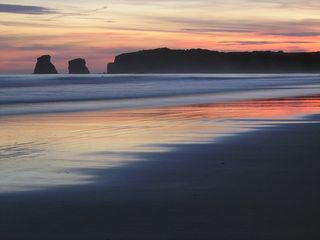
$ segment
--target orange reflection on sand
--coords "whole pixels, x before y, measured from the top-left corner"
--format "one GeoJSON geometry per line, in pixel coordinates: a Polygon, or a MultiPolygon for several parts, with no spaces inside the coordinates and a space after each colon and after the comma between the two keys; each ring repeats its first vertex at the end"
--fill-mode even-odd
{"type": "Polygon", "coordinates": [[[310,114],[320,113],[320,97],[308,97],[306,98],[293,98],[266,100],[243,101],[227,103],[140,109],[123,110],[104,112],[93,112],[45,115],[5,117],[0,119],[0,157],[6,161],[0,161],[0,191],[20,191],[58,185],[87,183],[91,181],[91,176],[80,174],[76,169],[81,169],[115,167],[140,158],[135,153],[147,152],[168,151],[173,144],[211,142],[222,136],[243,132],[254,128],[259,124],[269,124],[268,120],[289,119],[310,114]],[[267,121],[248,121],[244,119],[264,119],[267,121]]]}
{"type": "Polygon", "coordinates": [[[320,111],[320,100],[318,96],[313,97],[287,98],[275,99],[261,100],[245,101],[217,104],[199,105],[183,107],[177,107],[173,110],[179,112],[187,117],[195,118],[193,117],[201,118],[220,119],[255,118],[259,119],[264,118],[281,118],[307,115],[317,113],[320,111]]]}

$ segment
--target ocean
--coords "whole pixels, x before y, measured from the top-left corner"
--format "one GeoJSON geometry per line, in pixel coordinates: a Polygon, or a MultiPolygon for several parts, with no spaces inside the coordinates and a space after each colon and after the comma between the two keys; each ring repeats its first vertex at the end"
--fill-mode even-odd
{"type": "MultiPolygon", "coordinates": [[[[297,121],[305,116],[320,113],[320,74],[248,74],[191,74],[187,75],[86,75],[82,76],[72,75],[0,75],[0,193],[39,191],[66,186],[93,185],[99,183],[99,178],[96,174],[97,169],[112,169],[130,165],[135,162],[150,161],[146,153],[170,152],[182,146],[190,144],[201,144],[224,140],[231,136],[288,122],[297,121]]],[[[112,174],[103,178],[112,181],[112,174]]]]}
{"type": "Polygon", "coordinates": [[[221,102],[237,100],[243,100],[317,94],[320,86],[320,74],[192,74],[160,75],[94,75],[0,75],[0,116],[64,112],[89,111],[114,109],[180,105],[221,102]]]}

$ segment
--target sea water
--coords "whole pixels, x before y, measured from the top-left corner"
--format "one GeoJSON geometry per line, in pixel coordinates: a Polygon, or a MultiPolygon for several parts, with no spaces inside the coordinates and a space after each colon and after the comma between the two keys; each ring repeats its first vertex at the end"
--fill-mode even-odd
{"type": "Polygon", "coordinates": [[[320,74],[314,74],[199,74],[145,75],[94,75],[0,75],[0,116],[7,115],[44,113],[101,110],[124,108],[162,106],[219,102],[234,100],[256,99],[263,98],[306,95],[319,93],[320,81],[320,74]]]}
{"type": "MultiPolygon", "coordinates": [[[[314,74],[249,75],[196,74],[192,75],[86,75],[82,76],[72,75],[0,75],[0,193],[43,190],[57,187],[96,184],[98,180],[94,173],[96,169],[120,168],[136,161],[151,161],[146,153],[173,151],[177,148],[194,144],[212,143],[226,137],[264,127],[268,127],[311,114],[320,113],[320,75],[314,74]]],[[[109,176],[103,178],[108,181],[109,176]]]]}

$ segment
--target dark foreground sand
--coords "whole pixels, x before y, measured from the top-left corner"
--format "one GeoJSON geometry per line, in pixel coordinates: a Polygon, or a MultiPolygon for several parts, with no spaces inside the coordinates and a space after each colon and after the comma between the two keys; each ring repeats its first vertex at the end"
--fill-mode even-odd
{"type": "MultiPolygon", "coordinates": [[[[148,160],[117,169],[107,170],[94,170],[97,177],[96,184],[71,188],[63,188],[46,191],[0,195],[0,239],[6,240],[13,239],[66,239],[70,240],[87,239],[127,239],[165,239],[211,239],[241,240],[282,239],[320,239],[320,123],[306,123],[302,120],[301,123],[289,123],[223,139],[219,143],[203,145],[187,145],[179,146],[176,151],[168,153],[144,154],[140,156],[148,160]]],[[[313,117],[312,120],[319,120],[320,117],[313,117]]]]}

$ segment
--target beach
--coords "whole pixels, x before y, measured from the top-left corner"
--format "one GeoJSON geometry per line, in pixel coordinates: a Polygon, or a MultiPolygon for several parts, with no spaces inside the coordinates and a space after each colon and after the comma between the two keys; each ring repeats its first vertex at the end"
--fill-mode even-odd
{"type": "MultiPolygon", "coordinates": [[[[320,97],[314,93],[319,92],[317,76],[312,76],[308,85],[285,80],[285,84],[254,85],[255,89],[246,87],[240,91],[214,92],[200,90],[195,94],[184,96],[180,93],[173,98],[158,92],[154,102],[142,103],[142,99],[131,99],[111,100],[101,95],[97,108],[89,110],[91,105],[84,101],[79,103],[79,95],[83,90],[82,85],[64,102],[60,99],[44,99],[47,88],[41,90],[36,99],[26,101],[28,95],[21,95],[9,102],[2,102],[0,123],[2,136],[0,140],[1,151],[0,190],[0,239],[7,239],[195,239],[319,239],[318,220],[320,213],[319,171],[320,97]],[[56,110],[59,104],[65,105],[61,112],[56,110]]],[[[21,89],[11,91],[26,92],[29,88],[21,89]]],[[[86,83],[86,88],[91,89],[90,84],[86,83]]]]}
{"type": "Polygon", "coordinates": [[[58,0],[54,1],[34,0],[0,1],[0,240],[320,240],[320,0],[137,0],[58,0]]]}

